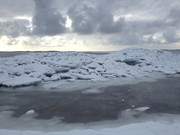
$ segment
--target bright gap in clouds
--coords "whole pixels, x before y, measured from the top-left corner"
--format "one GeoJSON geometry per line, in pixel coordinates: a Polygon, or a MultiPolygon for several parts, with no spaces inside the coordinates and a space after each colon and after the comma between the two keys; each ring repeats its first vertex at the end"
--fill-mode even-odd
{"type": "Polygon", "coordinates": [[[11,37],[5,36],[0,37],[0,51],[81,51],[85,52],[94,51],[115,51],[123,49],[127,47],[123,46],[118,46],[111,44],[108,40],[104,39],[101,35],[88,35],[66,34],[62,34],[64,35],[54,36],[46,36],[42,37],[34,36],[23,36],[15,38],[11,37]]]}
{"type": "Polygon", "coordinates": [[[32,16],[17,16],[13,17],[13,19],[18,20],[28,20],[31,24],[32,22],[32,16]]]}
{"type": "Polygon", "coordinates": [[[66,16],[66,20],[65,27],[71,31],[72,31],[72,21],[70,17],[68,16],[66,16]]]}
{"type": "Polygon", "coordinates": [[[180,47],[180,43],[166,44],[150,44],[134,45],[130,44],[128,45],[116,43],[110,39],[115,36],[113,35],[107,35],[102,37],[102,35],[87,35],[67,34],[63,34],[65,35],[55,36],[47,36],[43,37],[31,36],[33,37],[27,36],[21,36],[16,38],[4,36],[0,37],[0,51],[76,51],[85,52],[96,51],[98,52],[103,51],[107,52],[108,51],[117,51],[128,48],[138,48],[159,49],[179,49],[180,47]]]}

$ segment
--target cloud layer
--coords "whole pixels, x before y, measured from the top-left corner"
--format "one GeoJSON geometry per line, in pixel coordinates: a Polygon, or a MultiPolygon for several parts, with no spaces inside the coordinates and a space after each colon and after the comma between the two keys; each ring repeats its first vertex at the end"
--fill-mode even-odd
{"type": "Polygon", "coordinates": [[[47,35],[54,35],[64,33],[70,31],[73,33],[84,34],[95,34],[99,33],[104,34],[115,34],[111,41],[126,44],[134,44],[155,43],[159,43],[159,44],[179,42],[180,24],[180,0],[114,0],[109,1],[109,0],[55,0],[52,1],[48,0],[15,0],[10,2],[10,0],[4,1],[5,0],[0,0],[1,13],[5,11],[17,11],[17,14],[22,14],[22,12],[34,15],[34,34],[47,35]],[[65,26],[66,19],[67,15],[72,21],[72,26],[71,30],[68,30],[65,26]],[[24,5],[22,11],[17,5],[24,5]],[[10,5],[7,3],[11,3],[10,5]]]}
{"type": "Polygon", "coordinates": [[[180,2],[176,1],[164,0],[132,0],[115,0],[111,1],[105,0],[99,0],[98,2],[93,0],[80,0],[82,1],[77,1],[69,8],[68,13],[73,22],[72,26],[74,31],[74,32],[82,34],[102,33],[105,34],[117,34],[118,36],[117,41],[125,44],[129,44],[152,43],[167,43],[178,42],[179,40],[178,34],[180,29],[180,7],[176,5],[180,5],[180,2]]]}

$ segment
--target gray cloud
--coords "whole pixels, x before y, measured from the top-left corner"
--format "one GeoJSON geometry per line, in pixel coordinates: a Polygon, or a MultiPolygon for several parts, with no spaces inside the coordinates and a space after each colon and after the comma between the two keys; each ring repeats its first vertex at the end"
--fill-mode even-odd
{"type": "Polygon", "coordinates": [[[172,8],[169,13],[166,19],[166,21],[169,25],[174,26],[178,26],[179,28],[180,24],[180,7],[175,6],[175,7],[172,8]]]}
{"type": "Polygon", "coordinates": [[[29,35],[31,33],[29,28],[27,27],[29,24],[30,23],[26,20],[9,20],[11,21],[0,22],[0,35],[9,35],[15,37],[23,35],[29,35]]]}
{"type": "Polygon", "coordinates": [[[0,0],[0,17],[6,17],[18,15],[23,15],[25,14],[32,15],[32,12],[34,7],[33,0],[0,0]]]}
{"type": "Polygon", "coordinates": [[[163,32],[163,35],[167,42],[170,43],[179,42],[180,40],[180,39],[177,34],[176,28],[172,27],[168,27],[170,28],[166,28],[163,32]]]}
{"type": "Polygon", "coordinates": [[[72,26],[74,31],[79,33],[86,34],[93,33],[95,30],[97,26],[98,18],[97,14],[96,14],[97,12],[95,7],[82,2],[78,3],[74,3],[74,5],[69,9],[68,14],[72,20],[73,21],[72,26]]]}
{"type": "Polygon", "coordinates": [[[54,1],[46,0],[34,0],[35,4],[35,14],[33,18],[34,33],[36,34],[45,35],[54,35],[59,34],[65,32],[65,20],[59,12],[52,6],[53,2],[54,1]]]}
{"type": "Polygon", "coordinates": [[[114,19],[112,12],[112,8],[110,8],[110,6],[107,7],[108,2],[104,0],[102,1],[97,2],[91,1],[84,1],[86,0],[79,2],[71,6],[68,12],[69,15],[73,22],[73,24],[72,26],[75,32],[88,34],[90,33],[97,32],[108,33],[112,33],[121,31],[122,25],[122,19],[119,19],[121,20],[115,22],[114,19]]]}
{"type": "Polygon", "coordinates": [[[75,32],[83,34],[90,34],[98,32],[107,34],[111,34],[116,33],[118,36],[118,42],[126,44],[138,44],[147,42],[154,43],[164,43],[164,42],[168,43],[175,42],[179,41],[177,34],[179,28],[180,16],[180,8],[173,5],[176,5],[180,2],[176,1],[173,2],[169,0],[114,0],[110,2],[107,0],[102,0],[96,1],[92,0],[86,1],[88,0],[79,0],[74,3],[70,8],[68,12],[69,16],[74,21],[72,26],[75,32]],[[136,19],[131,21],[127,20],[126,15],[131,14],[135,15],[139,13],[142,17],[142,19],[136,19]],[[119,17],[119,20],[114,21],[114,16],[125,16],[123,17],[119,17]],[[162,35],[161,37],[162,39],[157,40],[155,35],[162,35]],[[143,38],[148,37],[150,38],[148,40],[143,38]],[[151,5],[151,7],[148,6],[151,5]]]}
{"type": "Polygon", "coordinates": [[[81,34],[94,34],[98,33],[105,34],[113,34],[117,36],[112,37],[112,41],[125,44],[133,44],[156,43],[166,43],[179,42],[178,32],[180,31],[180,0],[115,0],[53,0],[53,2],[50,0],[37,0],[35,8],[34,8],[34,0],[7,0],[8,2],[0,0],[0,6],[2,10],[8,12],[9,15],[11,11],[12,12],[17,11],[17,14],[23,14],[21,13],[31,14],[35,14],[34,19],[35,33],[45,35],[53,35],[65,32],[65,20],[62,15],[69,15],[73,22],[72,24],[73,32],[81,34]],[[157,40],[157,34],[161,39],[157,40]],[[10,5],[7,3],[11,3],[10,5]],[[31,10],[35,9],[35,11],[31,10]],[[127,18],[130,16],[131,18],[127,18]]]}

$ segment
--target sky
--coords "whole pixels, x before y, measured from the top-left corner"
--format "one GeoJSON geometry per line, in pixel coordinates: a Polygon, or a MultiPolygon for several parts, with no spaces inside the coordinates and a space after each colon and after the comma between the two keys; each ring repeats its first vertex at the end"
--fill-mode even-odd
{"type": "MultiPolygon", "coordinates": [[[[101,35],[108,38],[109,42],[113,44],[133,45],[150,44],[177,44],[180,39],[180,0],[50,0],[0,0],[0,18],[13,18],[16,16],[27,16],[32,17],[33,21],[32,22],[33,29],[31,34],[41,36],[50,36],[66,34],[68,33],[87,36],[92,37],[92,35],[101,35]]],[[[20,28],[16,26],[18,28],[18,32],[14,30],[16,32],[10,32],[7,30],[2,30],[8,33],[16,35],[22,35],[23,32],[19,30],[20,28]]]]}

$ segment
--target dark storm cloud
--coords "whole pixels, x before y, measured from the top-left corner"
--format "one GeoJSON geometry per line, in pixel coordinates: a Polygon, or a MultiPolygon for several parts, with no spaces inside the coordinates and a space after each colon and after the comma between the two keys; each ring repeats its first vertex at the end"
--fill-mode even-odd
{"type": "Polygon", "coordinates": [[[70,8],[68,12],[69,15],[72,20],[73,21],[72,26],[75,32],[82,33],[82,34],[86,34],[93,33],[95,30],[97,26],[98,20],[97,9],[93,6],[95,5],[91,6],[93,5],[88,5],[87,3],[79,2],[77,3],[73,3],[75,4],[71,7],[70,8]]]}
{"type": "Polygon", "coordinates": [[[75,32],[87,34],[95,32],[110,33],[115,33],[121,31],[122,25],[121,18],[120,20],[115,22],[114,19],[114,17],[112,13],[112,9],[110,5],[106,0],[98,1],[99,2],[91,1],[87,1],[83,0],[85,1],[78,2],[71,6],[68,12],[69,15],[73,22],[72,26],[75,32]]]}
{"type": "Polygon", "coordinates": [[[35,4],[35,14],[33,18],[34,33],[36,34],[45,35],[54,35],[59,34],[65,32],[65,20],[59,12],[54,8],[53,7],[53,1],[47,0],[34,0],[35,4]]]}

